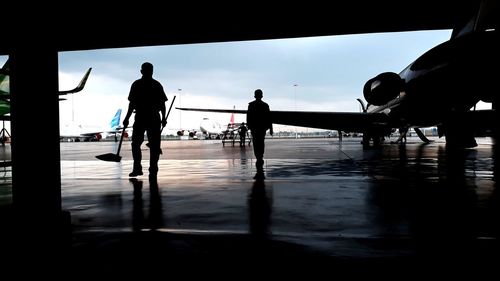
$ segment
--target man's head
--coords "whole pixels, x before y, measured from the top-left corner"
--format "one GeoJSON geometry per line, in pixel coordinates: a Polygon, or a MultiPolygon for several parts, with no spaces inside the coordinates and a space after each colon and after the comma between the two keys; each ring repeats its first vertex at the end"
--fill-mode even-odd
{"type": "Polygon", "coordinates": [[[261,100],[263,96],[263,93],[261,89],[257,89],[256,91],[255,89],[254,96],[255,98],[259,100],[261,100]]]}
{"type": "Polygon", "coordinates": [[[142,64],[141,68],[141,72],[143,76],[152,77],[153,71],[153,65],[151,63],[147,62],[146,62],[142,64]]]}

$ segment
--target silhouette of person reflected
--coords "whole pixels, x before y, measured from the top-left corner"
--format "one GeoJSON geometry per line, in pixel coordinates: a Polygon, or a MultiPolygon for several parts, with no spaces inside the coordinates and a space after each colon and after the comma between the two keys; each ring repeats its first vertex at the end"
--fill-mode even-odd
{"type": "Polygon", "coordinates": [[[152,78],[153,72],[153,65],[148,62],[144,62],[141,67],[142,78],[137,80],[132,83],[128,98],[129,104],[127,113],[123,121],[123,126],[128,127],[130,115],[135,111],[135,118],[133,127],[132,144],[132,153],[134,161],[133,170],[128,176],[133,177],[143,175],[141,161],[142,159],[141,146],[144,141],[144,134],[146,131],[150,149],[150,157],[149,176],[156,177],[158,170],[158,162],[161,151],[160,147],[161,143],[161,127],[166,126],[166,111],[165,102],[168,100],[165,93],[162,85],[156,80],[152,78]]]}
{"type": "Polygon", "coordinates": [[[161,196],[158,186],[157,179],[153,177],[154,178],[150,178],[149,184],[150,190],[149,211],[146,219],[144,215],[143,200],[142,188],[143,190],[143,181],[136,178],[128,179],[133,184],[134,190],[132,218],[132,225],[133,231],[140,231],[144,228],[154,230],[161,228],[163,225],[163,216],[161,196]]]}
{"type": "Polygon", "coordinates": [[[254,153],[256,158],[256,164],[258,175],[259,177],[263,177],[263,167],[264,161],[263,159],[265,146],[264,141],[266,132],[269,128],[270,134],[273,135],[273,129],[269,105],[263,101],[262,102],[263,93],[261,89],[257,89],[254,93],[255,100],[249,103],[247,113],[247,125],[252,135],[254,153]]]}
{"type": "Polygon", "coordinates": [[[133,192],[133,198],[132,221],[132,227],[133,231],[138,232],[144,227],[144,218],[143,203],[142,194],[143,182],[135,178],[132,178],[128,180],[133,184],[134,191],[133,192]]]}
{"type": "Polygon", "coordinates": [[[157,178],[153,177],[149,179],[150,187],[150,197],[149,214],[148,219],[149,217],[149,224],[151,229],[157,229],[163,226],[163,211],[161,196],[158,185],[157,178]]]}
{"type": "Polygon", "coordinates": [[[265,238],[269,234],[270,218],[272,210],[272,200],[267,193],[265,184],[264,179],[258,177],[254,182],[250,193],[248,197],[249,215],[249,230],[251,235],[257,238],[265,238]]]}

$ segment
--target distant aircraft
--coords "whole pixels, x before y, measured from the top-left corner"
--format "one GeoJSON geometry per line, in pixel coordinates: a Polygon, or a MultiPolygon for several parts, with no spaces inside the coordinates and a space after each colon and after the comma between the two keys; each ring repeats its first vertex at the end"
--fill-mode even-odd
{"type": "Polygon", "coordinates": [[[207,139],[220,139],[225,129],[221,126],[221,124],[213,120],[208,119],[210,118],[204,117],[200,124],[200,128],[201,132],[205,135],[207,139]]]}
{"type": "MultiPolygon", "coordinates": [[[[412,128],[424,142],[430,142],[419,128],[437,126],[439,136],[446,136],[446,143],[451,146],[464,148],[477,146],[474,136],[477,131],[498,130],[496,111],[499,99],[496,67],[499,61],[498,18],[500,18],[497,1],[483,1],[477,13],[460,26],[455,28],[450,39],[426,52],[399,73],[384,72],[366,82],[363,89],[363,94],[367,104],[358,98],[364,112],[315,112],[293,111],[271,111],[272,123],[279,124],[363,133],[363,143],[366,147],[371,142],[376,145],[395,128],[412,128]],[[475,105],[480,101],[492,103],[492,110],[475,110],[475,105]]],[[[245,114],[247,110],[188,108],[177,108],[183,110],[228,113],[238,113],[245,114]]]]}
{"type": "Polygon", "coordinates": [[[197,133],[199,132],[195,129],[178,129],[176,133],[178,137],[187,136],[193,138],[197,138],[197,133]]]}
{"type": "MultiPolygon", "coordinates": [[[[220,139],[224,136],[228,134],[229,130],[237,130],[239,125],[235,127],[234,118],[234,113],[231,113],[230,119],[228,124],[227,127],[223,127],[219,122],[212,120],[211,120],[207,117],[203,118],[203,119],[200,124],[200,129],[207,139],[220,139]]],[[[233,109],[235,108],[233,105],[233,109]]]]}
{"type": "MultiPolygon", "coordinates": [[[[194,129],[176,128],[168,128],[168,131],[171,132],[175,132],[176,135],[180,137],[184,136],[192,138],[197,138],[197,135],[201,133],[200,132],[199,129],[193,128],[194,129]]],[[[171,133],[166,133],[167,135],[171,133]]]]}
{"type": "MultiPolygon", "coordinates": [[[[118,139],[117,135],[121,134],[123,127],[120,126],[120,121],[122,109],[118,109],[110,122],[108,131],[107,129],[90,131],[82,126],[78,125],[71,124],[62,128],[61,130],[60,139],[63,140],[67,140],[79,142],[80,141],[98,141],[110,135],[114,136],[116,142],[118,139]]],[[[124,137],[129,134],[125,131],[126,135],[124,137]]]]}
{"type": "MultiPolygon", "coordinates": [[[[9,77],[10,73],[9,68],[9,61],[8,59],[0,70],[0,120],[10,121],[10,92],[9,77]]],[[[61,91],[58,92],[60,96],[80,92],[84,87],[92,69],[93,68],[89,68],[78,85],[74,89],[61,91]]],[[[59,98],[59,100],[65,100],[65,98],[59,98]]]]}

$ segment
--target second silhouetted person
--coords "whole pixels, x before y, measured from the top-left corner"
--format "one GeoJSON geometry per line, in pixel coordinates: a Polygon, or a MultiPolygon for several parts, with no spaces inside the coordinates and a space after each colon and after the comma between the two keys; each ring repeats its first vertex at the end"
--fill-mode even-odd
{"type": "Polygon", "coordinates": [[[247,116],[247,126],[251,132],[253,143],[254,152],[256,159],[256,165],[258,173],[262,173],[263,169],[264,160],[263,160],[265,144],[264,143],[266,132],[269,128],[271,136],[273,133],[273,129],[271,115],[269,106],[266,102],[262,101],[263,93],[261,89],[257,89],[254,93],[255,100],[249,103],[248,107],[247,116]]]}

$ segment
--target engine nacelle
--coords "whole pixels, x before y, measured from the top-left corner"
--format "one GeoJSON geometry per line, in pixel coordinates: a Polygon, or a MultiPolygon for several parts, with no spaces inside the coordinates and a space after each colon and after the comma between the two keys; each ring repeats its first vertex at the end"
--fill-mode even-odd
{"type": "Polygon", "coordinates": [[[370,104],[378,106],[383,105],[395,98],[396,98],[403,89],[404,84],[404,80],[397,74],[393,72],[384,72],[369,80],[365,84],[363,90],[364,97],[366,101],[370,104]]]}

